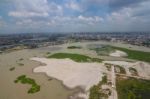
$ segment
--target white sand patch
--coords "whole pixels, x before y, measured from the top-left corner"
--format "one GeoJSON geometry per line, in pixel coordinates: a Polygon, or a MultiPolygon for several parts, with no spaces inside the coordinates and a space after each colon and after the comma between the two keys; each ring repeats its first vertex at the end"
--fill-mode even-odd
{"type": "Polygon", "coordinates": [[[128,55],[124,52],[119,50],[116,50],[115,52],[109,54],[110,56],[119,57],[123,57],[128,55]]]}
{"type": "Polygon", "coordinates": [[[128,62],[124,61],[103,61],[104,63],[108,63],[121,66],[124,68],[125,68],[126,73],[127,75],[131,75],[131,73],[129,71],[129,67],[132,67],[135,63],[128,62]]]}
{"type": "Polygon", "coordinates": [[[136,62],[133,66],[133,68],[136,68],[138,72],[138,74],[142,77],[150,79],[150,64],[149,64],[145,62],[136,62]]]}
{"type": "Polygon", "coordinates": [[[126,66],[130,66],[134,64],[135,64],[135,63],[123,61],[103,61],[104,63],[108,63],[116,65],[121,65],[119,66],[125,65],[126,66]]]}
{"type": "Polygon", "coordinates": [[[40,66],[34,69],[34,72],[43,72],[47,74],[48,76],[53,77],[57,79],[62,81],[64,85],[70,88],[74,88],[78,86],[82,87],[85,91],[88,91],[90,87],[91,87],[96,84],[98,84],[99,80],[100,82],[103,75],[103,72],[107,71],[105,67],[105,66],[101,65],[103,64],[97,63],[81,63],[75,62],[69,59],[56,59],[38,58],[33,58],[30,60],[38,61],[47,64],[46,66],[40,66]]]}
{"type": "Polygon", "coordinates": [[[129,68],[132,67],[136,69],[140,77],[147,78],[145,79],[150,79],[150,64],[145,62],[139,62],[141,61],[136,62],[132,62],[120,61],[103,61],[104,63],[108,63],[121,66],[125,68],[127,75],[131,75],[130,71],[129,73],[129,68]]]}

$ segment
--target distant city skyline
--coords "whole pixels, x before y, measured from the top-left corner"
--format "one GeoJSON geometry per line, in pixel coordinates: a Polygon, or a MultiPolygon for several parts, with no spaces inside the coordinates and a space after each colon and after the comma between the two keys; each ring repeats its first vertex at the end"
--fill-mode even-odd
{"type": "Polygon", "coordinates": [[[0,33],[23,33],[56,32],[128,32],[126,31],[145,32],[150,31],[150,0],[0,0],[0,33]]]}

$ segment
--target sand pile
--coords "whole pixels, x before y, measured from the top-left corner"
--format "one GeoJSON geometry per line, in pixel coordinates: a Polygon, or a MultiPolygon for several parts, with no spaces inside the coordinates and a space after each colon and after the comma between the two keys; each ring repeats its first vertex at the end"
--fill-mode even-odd
{"type": "Polygon", "coordinates": [[[33,58],[30,60],[38,61],[46,64],[46,66],[40,66],[34,69],[34,72],[43,72],[47,74],[49,76],[57,79],[62,81],[62,82],[66,87],[73,88],[80,86],[81,87],[86,91],[88,91],[90,87],[91,87],[96,84],[100,81],[103,75],[103,74],[106,70],[106,69],[102,64],[98,63],[81,63],[75,62],[69,59],[56,59],[38,58],[33,58]]]}

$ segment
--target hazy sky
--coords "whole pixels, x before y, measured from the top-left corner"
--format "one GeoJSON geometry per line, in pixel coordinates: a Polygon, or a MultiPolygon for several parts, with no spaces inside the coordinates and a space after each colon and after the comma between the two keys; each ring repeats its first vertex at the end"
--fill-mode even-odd
{"type": "Polygon", "coordinates": [[[0,0],[0,33],[33,32],[67,32],[94,31],[92,32],[101,31],[150,31],[150,0],[0,0]]]}

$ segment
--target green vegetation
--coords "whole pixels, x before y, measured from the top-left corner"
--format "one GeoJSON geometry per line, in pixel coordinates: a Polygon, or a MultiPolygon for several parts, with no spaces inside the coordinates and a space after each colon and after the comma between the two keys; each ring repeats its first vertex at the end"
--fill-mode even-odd
{"type": "Polygon", "coordinates": [[[148,62],[150,62],[150,52],[145,52],[133,50],[128,49],[124,48],[117,47],[111,46],[112,48],[126,52],[128,54],[127,58],[132,59],[143,61],[148,62]]]}
{"type": "Polygon", "coordinates": [[[18,63],[19,66],[24,66],[24,64],[22,63],[18,63]]]}
{"type": "Polygon", "coordinates": [[[51,54],[51,52],[47,52],[46,54],[51,54]]]}
{"type": "Polygon", "coordinates": [[[113,48],[107,45],[103,45],[102,47],[98,48],[93,48],[89,49],[92,50],[96,51],[97,55],[100,55],[107,56],[111,53],[115,51],[113,48]]]}
{"type": "Polygon", "coordinates": [[[25,59],[21,58],[19,60],[21,61],[25,59]]]}
{"type": "Polygon", "coordinates": [[[47,80],[50,81],[54,79],[50,78],[47,80]]]}
{"type": "Polygon", "coordinates": [[[71,49],[81,49],[83,47],[77,46],[69,46],[66,48],[71,49]]]}
{"type": "Polygon", "coordinates": [[[94,62],[100,62],[98,63],[102,62],[102,59],[96,58],[91,58],[91,61],[94,62]]]}
{"type": "Polygon", "coordinates": [[[78,54],[64,53],[56,53],[47,57],[50,58],[57,58],[58,59],[69,58],[77,62],[102,62],[102,60],[97,58],[92,58],[88,56],[78,54]]]}
{"type": "Polygon", "coordinates": [[[115,65],[115,72],[123,74],[126,74],[125,68],[121,67],[123,66],[115,65]]]}
{"type": "Polygon", "coordinates": [[[8,70],[12,71],[15,70],[15,67],[13,67],[8,70]]]}
{"type": "Polygon", "coordinates": [[[146,41],[141,44],[144,46],[150,47],[150,40],[146,41]]]}
{"type": "Polygon", "coordinates": [[[112,64],[107,63],[103,64],[105,65],[108,71],[111,71],[111,68],[112,64]]]}
{"type": "Polygon", "coordinates": [[[102,77],[102,81],[101,81],[96,85],[94,85],[94,86],[90,88],[90,92],[89,99],[105,99],[109,97],[107,96],[111,94],[111,93],[109,89],[105,89],[105,90],[101,88],[102,84],[106,84],[107,82],[107,76],[106,75],[102,77]],[[106,92],[105,94],[105,91],[109,91],[108,95],[106,92]]]}
{"type": "Polygon", "coordinates": [[[29,91],[27,92],[32,94],[37,92],[40,91],[40,86],[36,83],[34,79],[28,78],[27,79],[26,75],[21,75],[23,76],[20,76],[13,82],[18,83],[19,82],[23,84],[30,84],[31,86],[32,87],[28,90],[29,91]]]}
{"type": "Polygon", "coordinates": [[[90,92],[89,99],[107,99],[108,97],[111,93],[109,89],[104,90],[100,88],[102,87],[101,86],[95,85],[94,86],[90,88],[90,92]],[[108,94],[103,91],[109,91],[109,94],[108,94]]]}
{"type": "Polygon", "coordinates": [[[107,83],[107,76],[105,74],[102,78],[101,84],[103,84],[107,83]]]}
{"type": "Polygon", "coordinates": [[[137,79],[132,78],[124,79],[117,78],[117,82],[116,83],[117,85],[118,99],[149,99],[150,97],[150,81],[137,79]]]}
{"type": "Polygon", "coordinates": [[[134,68],[130,67],[129,70],[133,76],[137,76],[138,74],[137,70],[134,68]]]}
{"type": "Polygon", "coordinates": [[[127,53],[128,57],[127,55],[127,58],[132,59],[138,60],[141,61],[150,62],[150,52],[145,52],[134,50],[129,49],[125,48],[118,47],[106,45],[104,45],[100,48],[93,48],[89,50],[93,50],[97,52],[96,53],[99,55],[109,56],[108,55],[116,50],[119,50],[124,52],[127,53]]]}

